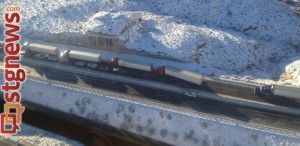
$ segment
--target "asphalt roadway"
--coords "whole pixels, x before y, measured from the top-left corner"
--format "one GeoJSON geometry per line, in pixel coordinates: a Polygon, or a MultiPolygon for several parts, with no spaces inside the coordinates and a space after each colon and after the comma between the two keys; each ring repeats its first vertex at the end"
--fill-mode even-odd
{"type": "MultiPolygon", "coordinates": [[[[300,117],[296,115],[298,110],[297,108],[295,114],[291,114],[278,111],[273,112],[268,109],[267,110],[261,109],[259,110],[254,107],[250,108],[230,103],[225,103],[221,101],[216,101],[215,99],[201,98],[196,98],[185,96],[177,92],[185,93],[182,89],[172,85],[161,84],[157,88],[156,83],[137,79],[130,80],[130,78],[117,75],[112,75],[105,73],[99,76],[98,71],[64,65],[56,63],[28,58],[23,58],[22,62],[27,71],[29,76],[33,76],[41,78],[74,84],[84,87],[110,91],[115,93],[122,94],[131,95],[135,97],[142,98],[153,101],[168,104],[184,107],[185,109],[207,113],[224,117],[248,122],[268,126],[276,127],[276,128],[299,132],[300,117]],[[175,92],[170,92],[170,91],[178,90],[175,92]],[[151,88],[154,84],[155,88],[151,88]]],[[[256,97],[251,93],[250,88],[246,87],[242,87],[237,88],[238,85],[231,84],[225,88],[232,86],[232,89],[239,91],[240,95],[244,95],[248,98],[256,97]]],[[[217,84],[209,80],[204,82],[208,86],[214,86],[215,91],[221,90],[224,85],[217,84]],[[219,85],[220,89],[215,87],[219,85]]],[[[236,94],[236,91],[231,91],[227,89],[222,92],[227,92],[236,94]]],[[[271,104],[272,108],[276,108],[276,105],[271,104]]],[[[267,105],[271,103],[264,102],[262,103],[267,105]]],[[[211,94],[203,91],[203,94],[211,94]]],[[[294,110],[295,108],[290,109],[294,110]]]]}
{"type": "Polygon", "coordinates": [[[203,86],[198,86],[194,88],[188,88],[182,87],[172,84],[168,84],[160,82],[153,81],[140,79],[118,75],[85,68],[83,68],[47,61],[24,57],[22,60],[22,64],[25,64],[31,66],[47,68],[47,69],[60,71],[67,72],[70,74],[74,74],[93,78],[93,80],[97,79],[106,80],[109,82],[117,83],[121,83],[149,89],[153,89],[156,91],[165,91],[169,93],[174,93],[180,95],[187,95],[192,98],[213,100],[241,106],[249,107],[257,109],[278,112],[292,115],[296,116],[300,116],[299,101],[291,100],[293,99],[279,98],[259,97],[253,93],[254,87],[252,86],[242,85],[238,85],[234,83],[225,82],[221,81],[215,81],[208,79],[204,80],[203,86]]]}

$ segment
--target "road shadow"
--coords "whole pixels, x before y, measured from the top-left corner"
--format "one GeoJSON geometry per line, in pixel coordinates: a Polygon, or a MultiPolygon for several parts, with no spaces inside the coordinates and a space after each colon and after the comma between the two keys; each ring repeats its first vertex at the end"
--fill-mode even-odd
{"type": "Polygon", "coordinates": [[[183,107],[183,109],[199,112],[199,114],[203,113],[215,115],[220,115],[243,121],[249,121],[250,119],[247,115],[239,111],[238,107],[229,104],[223,103],[217,101],[204,99],[197,98],[193,98],[177,94],[166,92],[161,90],[147,89],[135,86],[131,86],[131,88],[133,88],[141,94],[143,98],[146,98],[157,101],[161,103],[169,104],[171,105],[183,107]]]}
{"type": "Polygon", "coordinates": [[[295,99],[291,98],[274,96],[270,95],[271,96],[259,96],[261,99],[269,103],[270,103],[281,106],[296,108],[300,109],[300,100],[295,99]]]}
{"type": "Polygon", "coordinates": [[[61,71],[49,69],[48,68],[36,67],[31,67],[34,68],[36,70],[39,75],[47,79],[56,81],[68,83],[75,84],[79,86],[90,88],[92,87],[93,88],[103,89],[112,91],[124,93],[127,93],[127,89],[124,84],[104,79],[101,79],[93,78],[83,75],[78,75],[61,71]]]}
{"type": "Polygon", "coordinates": [[[103,89],[113,91],[115,92],[126,93],[128,92],[128,90],[125,84],[120,83],[108,80],[103,79],[99,79],[93,78],[87,76],[81,75],[79,75],[80,80],[82,80],[85,84],[94,88],[103,89]]]}
{"type": "Polygon", "coordinates": [[[60,71],[47,68],[39,67],[29,66],[32,68],[36,70],[36,71],[40,76],[50,80],[60,81],[61,82],[72,83],[74,84],[78,82],[79,80],[77,76],[76,75],[63,72],[60,71]]]}

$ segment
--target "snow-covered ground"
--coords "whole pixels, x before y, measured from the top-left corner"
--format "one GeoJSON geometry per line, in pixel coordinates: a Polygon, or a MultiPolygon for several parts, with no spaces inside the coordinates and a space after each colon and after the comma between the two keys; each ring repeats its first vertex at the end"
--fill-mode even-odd
{"type": "MultiPolygon", "coordinates": [[[[126,47],[131,49],[144,50],[148,52],[166,54],[184,60],[187,64],[181,65],[190,70],[205,74],[209,72],[213,72],[216,78],[245,82],[260,83],[271,83],[288,84],[296,86],[300,86],[300,38],[300,17],[293,12],[289,5],[277,0],[261,0],[247,1],[225,0],[214,1],[212,0],[184,0],[180,1],[174,0],[146,0],[142,1],[138,0],[78,0],[70,1],[62,0],[50,1],[40,0],[30,1],[25,0],[21,1],[6,1],[0,8],[12,4],[14,4],[22,7],[22,33],[28,34],[22,37],[24,41],[32,36],[45,36],[55,34],[71,33],[84,34],[91,32],[98,32],[113,35],[126,42],[126,47]]],[[[1,18],[0,23],[4,23],[1,18]]]]}
{"type": "Polygon", "coordinates": [[[64,146],[82,146],[84,145],[74,140],[71,140],[56,134],[37,128],[24,123],[23,124],[22,122],[21,127],[22,130],[15,135],[11,136],[12,135],[0,135],[0,138],[9,139],[10,141],[19,142],[21,141],[26,143],[23,144],[39,145],[64,146]]]}

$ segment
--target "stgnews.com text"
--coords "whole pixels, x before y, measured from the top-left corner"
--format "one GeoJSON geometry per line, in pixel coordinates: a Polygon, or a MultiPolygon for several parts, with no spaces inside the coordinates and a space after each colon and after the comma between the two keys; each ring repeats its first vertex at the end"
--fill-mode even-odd
{"type": "Polygon", "coordinates": [[[20,64],[21,58],[20,54],[21,48],[20,42],[21,38],[20,34],[21,28],[20,24],[21,20],[21,16],[20,14],[21,8],[16,6],[11,6],[6,8],[3,15],[4,25],[4,40],[5,44],[2,51],[3,51],[5,55],[3,60],[4,66],[4,71],[3,78],[4,76],[4,81],[1,86],[1,89],[3,93],[3,97],[5,102],[3,108],[3,112],[0,116],[0,130],[1,134],[8,134],[10,135],[17,134],[17,132],[21,130],[20,125],[22,122],[22,115],[25,109],[22,105],[21,102],[22,97],[20,91],[22,84],[26,79],[26,72],[22,68],[20,64]]]}

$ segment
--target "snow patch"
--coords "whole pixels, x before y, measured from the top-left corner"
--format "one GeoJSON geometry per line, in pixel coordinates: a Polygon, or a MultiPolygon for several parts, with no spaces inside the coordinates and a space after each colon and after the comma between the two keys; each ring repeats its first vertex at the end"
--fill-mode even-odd
{"type": "Polygon", "coordinates": [[[88,32],[100,33],[117,36],[120,40],[125,41],[133,42],[139,38],[141,37],[141,35],[138,31],[142,29],[142,26],[139,20],[141,16],[137,13],[125,14],[119,12],[117,13],[111,13],[102,11],[97,13],[93,16],[85,23],[83,25],[83,29],[88,32]]]}
{"type": "Polygon", "coordinates": [[[290,84],[295,85],[300,87],[300,59],[290,62],[287,66],[286,65],[284,71],[280,79],[280,83],[281,82],[284,84],[290,84]]]}

